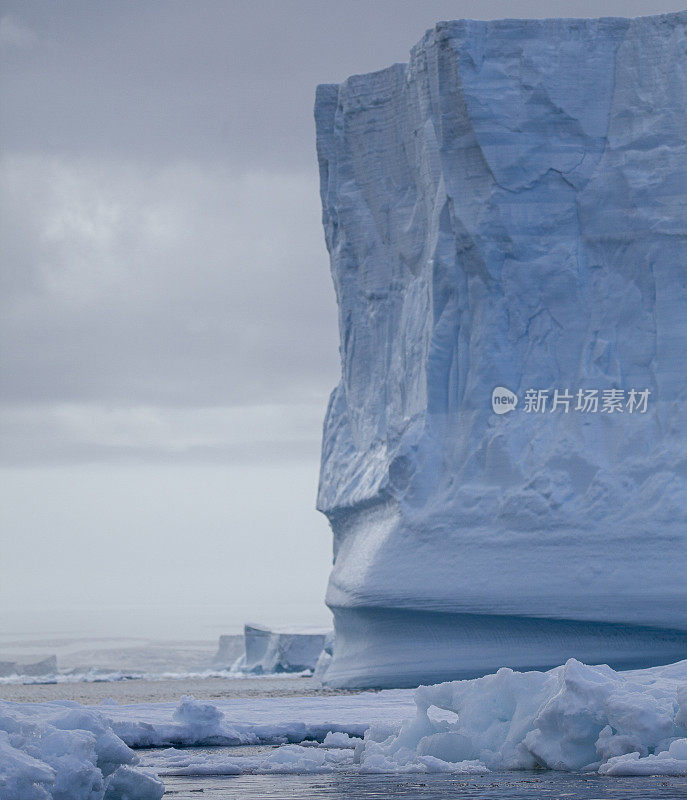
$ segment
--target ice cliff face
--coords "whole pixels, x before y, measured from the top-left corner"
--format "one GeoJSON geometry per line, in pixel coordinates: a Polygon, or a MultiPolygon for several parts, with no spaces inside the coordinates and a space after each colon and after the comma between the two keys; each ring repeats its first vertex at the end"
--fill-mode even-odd
{"type": "Polygon", "coordinates": [[[327,681],[335,685],[399,685],[480,674],[502,666],[546,668],[570,657],[636,667],[687,657],[687,12],[639,19],[462,21],[439,23],[413,49],[409,63],[317,88],[316,116],[324,226],[339,309],[342,380],[331,396],[325,424],[318,506],[332,522],[335,558],[327,599],[335,615],[336,643],[327,681]],[[515,410],[496,415],[491,404],[494,387],[505,387],[519,398],[515,410]],[[578,390],[597,391],[598,407],[583,409],[578,390]],[[547,399],[545,411],[532,404],[530,389],[547,399]],[[647,389],[645,411],[631,404],[647,389]],[[553,398],[570,393],[569,411],[553,398]]]}

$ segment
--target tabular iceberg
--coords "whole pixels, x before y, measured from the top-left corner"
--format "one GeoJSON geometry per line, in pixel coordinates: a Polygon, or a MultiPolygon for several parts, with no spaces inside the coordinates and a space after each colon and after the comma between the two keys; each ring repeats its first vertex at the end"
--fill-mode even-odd
{"type": "Polygon", "coordinates": [[[234,670],[262,674],[283,672],[298,672],[314,669],[323,650],[329,629],[309,626],[292,626],[271,628],[254,624],[245,624],[244,629],[244,653],[233,666],[234,670]]]}
{"type": "Polygon", "coordinates": [[[318,88],[315,112],[324,226],[339,310],[342,380],[331,396],[325,422],[318,507],[332,522],[335,559],[326,599],[335,616],[335,654],[324,679],[335,686],[399,686],[480,675],[498,668],[547,669],[572,657],[623,669],[684,659],[687,650],[687,13],[633,19],[460,21],[440,23],[426,33],[405,64],[318,88]]]}

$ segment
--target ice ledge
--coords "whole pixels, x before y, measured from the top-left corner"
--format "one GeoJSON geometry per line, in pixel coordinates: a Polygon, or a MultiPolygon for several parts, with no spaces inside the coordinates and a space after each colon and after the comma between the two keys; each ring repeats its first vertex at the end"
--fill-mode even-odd
{"type": "Polygon", "coordinates": [[[646,626],[559,619],[480,614],[455,614],[395,608],[366,608],[333,607],[336,621],[335,657],[322,678],[326,685],[338,688],[402,688],[453,680],[471,679],[496,671],[505,663],[515,670],[549,670],[562,662],[573,652],[589,663],[605,663],[617,670],[640,669],[673,662],[687,652],[687,631],[646,626]]]}

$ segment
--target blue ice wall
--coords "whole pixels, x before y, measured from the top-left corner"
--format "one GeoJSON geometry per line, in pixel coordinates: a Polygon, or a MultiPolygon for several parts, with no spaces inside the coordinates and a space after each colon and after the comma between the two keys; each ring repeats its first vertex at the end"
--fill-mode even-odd
{"type": "Polygon", "coordinates": [[[553,666],[563,654],[627,666],[633,635],[650,662],[687,656],[687,13],[640,18],[468,21],[439,23],[412,50],[409,63],[318,88],[315,112],[324,226],[339,310],[342,380],[332,395],[325,422],[318,506],[332,522],[335,560],[326,600],[334,611],[337,641],[328,680],[337,685],[392,685],[487,671],[495,661],[512,666],[553,666]],[[470,632],[480,628],[492,661],[480,663],[479,646],[464,665],[466,618],[470,632]],[[515,410],[496,415],[491,397],[497,386],[518,396],[515,410]],[[583,410],[579,392],[597,393],[598,408],[583,410]],[[621,626],[623,645],[600,633],[607,625],[621,626]],[[548,405],[533,411],[532,392],[540,392],[548,405]],[[573,399],[554,406],[554,392],[573,399]],[[644,391],[644,408],[632,405],[644,391]]]}

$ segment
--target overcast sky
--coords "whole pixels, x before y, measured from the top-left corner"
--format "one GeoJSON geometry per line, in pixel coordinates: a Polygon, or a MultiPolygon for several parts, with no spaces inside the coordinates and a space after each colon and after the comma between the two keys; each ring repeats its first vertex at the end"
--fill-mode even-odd
{"type": "Polygon", "coordinates": [[[233,630],[246,618],[271,622],[327,622],[323,600],[331,549],[327,521],[314,511],[321,427],[328,394],[338,380],[337,321],[320,221],[312,108],[316,85],[406,60],[410,48],[436,20],[462,17],[635,15],[680,10],[680,3],[609,0],[562,2],[387,0],[190,0],[85,2],[2,0],[0,18],[1,76],[0,195],[2,427],[0,577],[0,623],[16,634],[95,633],[206,637],[233,630]]]}

